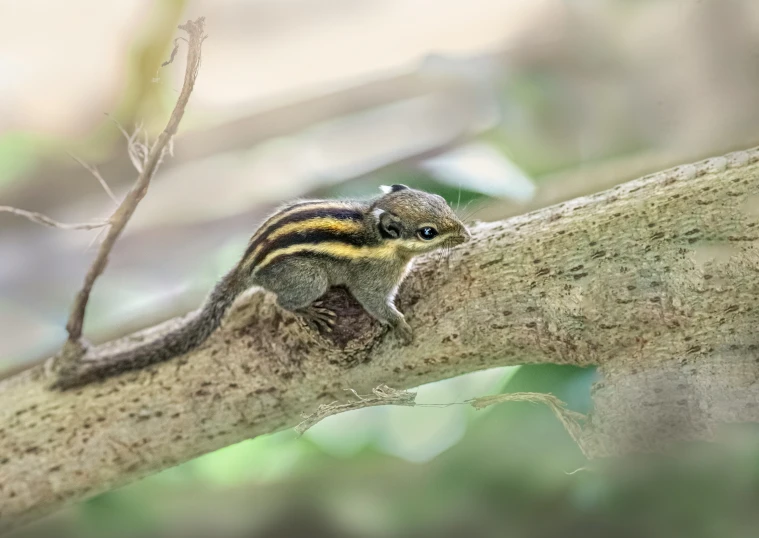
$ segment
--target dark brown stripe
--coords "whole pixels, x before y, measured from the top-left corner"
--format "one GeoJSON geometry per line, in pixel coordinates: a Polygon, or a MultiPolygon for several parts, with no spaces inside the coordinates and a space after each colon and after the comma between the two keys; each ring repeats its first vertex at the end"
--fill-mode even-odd
{"type": "MultiPolygon", "coordinates": [[[[293,211],[298,208],[303,208],[302,211],[308,210],[307,206],[311,206],[319,204],[323,205],[329,202],[322,200],[311,200],[290,205],[283,208],[279,211],[268,218],[256,231],[252,236],[252,240],[249,244],[246,250],[243,258],[247,258],[254,249],[266,239],[267,235],[272,231],[272,222],[277,220],[284,213],[293,212],[292,215],[299,215],[301,211],[293,211]]],[[[281,222],[292,222],[289,217],[281,222]]],[[[279,221],[274,224],[274,226],[279,226],[279,221]]]]}
{"type": "Polygon", "coordinates": [[[253,267],[260,263],[267,255],[275,251],[295,245],[300,244],[316,244],[326,242],[339,242],[356,246],[362,246],[367,244],[364,236],[357,234],[335,233],[334,231],[316,230],[307,232],[297,232],[280,237],[274,241],[266,245],[261,249],[252,262],[253,267]]]}
{"type": "MultiPolygon", "coordinates": [[[[255,240],[249,244],[244,257],[247,258],[261,243],[266,243],[269,234],[280,227],[291,223],[300,222],[321,217],[327,217],[342,220],[348,220],[361,221],[364,217],[363,213],[359,211],[341,207],[321,207],[323,208],[312,209],[304,208],[303,210],[294,212],[276,223],[273,229],[269,229],[261,230],[255,240]]],[[[257,255],[253,262],[254,266],[264,255],[272,250],[271,245],[266,245],[257,255]]],[[[339,234],[332,232],[319,231],[313,233],[328,234],[335,240],[342,240],[342,236],[347,236],[353,234],[339,234]]],[[[303,235],[303,232],[295,232],[277,239],[273,244],[278,244],[282,241],[287,240],[293,236],[303,235]]],[[[311,242],[313,241],[303,240],[295,240],[287,245],[299,243],[311,242]]],[[[289,211],[296,206],[291,206],[282,211],[289,211]]]]}

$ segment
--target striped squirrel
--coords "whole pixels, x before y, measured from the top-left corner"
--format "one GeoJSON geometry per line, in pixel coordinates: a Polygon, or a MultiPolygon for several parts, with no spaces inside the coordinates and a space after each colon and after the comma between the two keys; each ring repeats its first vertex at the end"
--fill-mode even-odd
{"type": "Polygon", "coordinates": [[[59,371],[53,388],[68,389],[168,360],[196,348],[212,334],[237,296],[250,287],[259,286],[276,294],[278,306],[301,315],[309,322],[330,331],[336,314],[317,302],[330,286],[344,285],[368,313],[382,323],[393,327],[404,343],[411,343],[412,332],[402,313],[393,305],[396,293],[413,257],[466,242],[470,234],[442,197],[400,185],[382,187],[383,194],[367,202],[351,201],[300,201],[281,208],[265,221],[252,237],[242,258],[215,286],[201,308],[192,314],[174,331],[121,353],[93,363],[81,372],[59,371]]]}

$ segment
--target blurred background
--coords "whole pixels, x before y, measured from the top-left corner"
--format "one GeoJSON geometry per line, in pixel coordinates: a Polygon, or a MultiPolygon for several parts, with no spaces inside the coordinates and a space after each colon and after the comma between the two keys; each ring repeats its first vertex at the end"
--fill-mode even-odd
{"type": "MultiPolygon", "coordinates": [[[[759,3],[751,0],[75,0],[0,0],[0,204],[40,212],[67,223],[106,218],[115,206],[105,190],[73,157],[97,167],[117,197],[124,195],[136,177],[120,127],[155,137],[164,125],[181,87],[185,49],[171,66],[161,69],[183,21],[205,15],[207,33],[199,79],[173,149],[116,248],[90,302],[84,331],[93,342],[112,339],[197,307],[217,278],[236,261],[257,223],[280,202],[297,197],[372,196],[380,185],[400,182],[440,193],[469,221],[505,218],[606,188],[666,167],[756,145],[759,138],[759,3]]],[[[690,536],[756,536],[759,493],[759,451],[749,435],[730,447],[703,447],[676,462],[656,460],[570,473],[588,464],[548,409],[515,402],[476,412],[465,406],[369,409],[329,418],[298,439],[291,430],[241,443],[68,509],[42,526],[60,536],[176,536],[194,533],[266,536],[667,536],[679,530],[690,536]]],[[[16,216],[0,213],[0,377],[52,354],[63,344],[69,305],[95,252],[99,233],[44,228],[16,216]]],[[[526,366],[481,372],[420,388],[419,402],[446,404],[482,395],[523,390],[551,392],[586,413],[594,371],[552,366],[526,366]]]]}

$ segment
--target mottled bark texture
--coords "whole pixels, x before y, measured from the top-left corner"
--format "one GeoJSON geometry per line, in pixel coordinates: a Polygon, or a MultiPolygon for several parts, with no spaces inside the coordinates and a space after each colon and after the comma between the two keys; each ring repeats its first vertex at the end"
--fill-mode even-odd
{"type": "MultiPolygon", "coordinates": [[[[293,316],[276,308],[272,296],[253,291],[240,299],[218,332],[197,351],[141,372],[126,374],[70,393],[47,390],[51,378],[44,368],[35,368],[0,384],[0,521],[12,524],[241,440],[294,425],[302,411],[312,412],[319,404],[345,398],[344,388],[366,392],[381,383],[400,389],[489,367],[528,363],[599,365],[603,377],[594,390],[595,408],[583,434],[594,456],[655,448],[674,439],[709,439],[718,424],[759,419],[759,150],[755,149],[668,170],[607,191],[505,221],[473,226],[473,241],[454,250],[448,260],[433,257],[420,261],[400,291],[399,303],[415,331],[415,342],[406,348],[375,324],[342,291],[333,292],[327,300],[342,314],[334,333],[322,336],[302,327],[293,316]]],[[[115,353],[134,342],[172,329],[174,320],[140,334],[93,350],[96,355],[115,353]]]]}

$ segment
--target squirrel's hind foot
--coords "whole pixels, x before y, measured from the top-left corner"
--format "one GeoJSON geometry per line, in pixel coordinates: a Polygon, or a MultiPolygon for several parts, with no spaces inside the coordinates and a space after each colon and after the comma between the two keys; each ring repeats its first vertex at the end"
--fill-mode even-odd
{"type": "Polygon", "coordinates": [[[329,333],[333,331],[337,315],[334,311],[324,306],[321,301],[316,301],[309,306],[298,310],[297,312],[305,323],[313,329],[329,333]]]}

